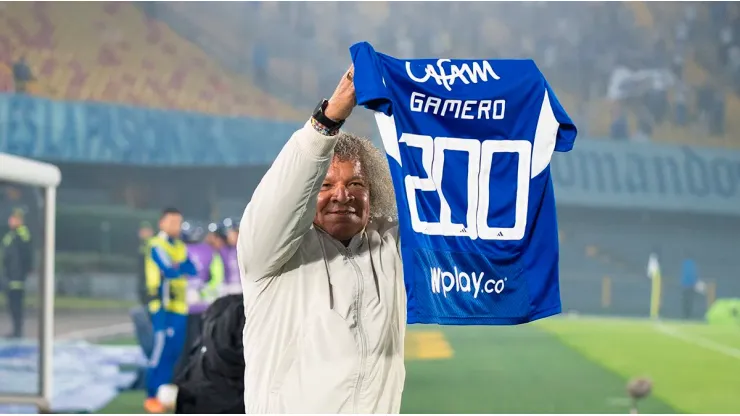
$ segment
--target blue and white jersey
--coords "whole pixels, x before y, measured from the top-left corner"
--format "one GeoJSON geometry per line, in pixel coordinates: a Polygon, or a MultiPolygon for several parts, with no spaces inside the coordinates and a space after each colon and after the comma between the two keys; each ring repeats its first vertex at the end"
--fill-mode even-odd
{"type": "Polygon", "coordinates": [[[354,44],[350,49],[355,68],[354,79],[358,104],[374,110],[391,171],[399,214],[401,250],[408,301],[408,323],[430,323],[460,325],[507,325],[523,323],[561,313],[558,265],[559,254],[555,201],[549,166],[553,151],[570,151],[578,132],[533,60],[466,60],[432,59],[401,60],[376,52],[369,43],[354,44]]]}

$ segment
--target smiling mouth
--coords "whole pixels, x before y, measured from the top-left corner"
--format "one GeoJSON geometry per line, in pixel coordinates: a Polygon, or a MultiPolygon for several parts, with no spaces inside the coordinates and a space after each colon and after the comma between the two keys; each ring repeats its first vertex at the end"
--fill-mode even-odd
{"type": "Polygon", "coordinates": [[[352,211],[342,210],[338,211],[330,211],[329,214],[336,215],[341,215],[345,216],[352,215],[356,214],[352,211]]]}

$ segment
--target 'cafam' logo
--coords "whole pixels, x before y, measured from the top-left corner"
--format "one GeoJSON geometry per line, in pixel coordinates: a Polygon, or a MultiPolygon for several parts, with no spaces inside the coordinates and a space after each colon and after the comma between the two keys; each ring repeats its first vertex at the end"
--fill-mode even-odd
{"type": "Polygon", "coordinates": [[[428,81],[430,77],[434,79],[438,85],[442,85],[449,91],[456,80],[460,80],[462,83],[467,84],[471,83],[476,84],[479,80],[487,83],[489,74],[493,80],[499,80],[500,78],[495,72],[488,61],[476,62],[472,62],[472,67],[466,63],[459,66],[452,64],[449,65],[449,74],[443,65],[452,61],[449,59],[438,59],[436,68],[431,64],[427,64],[424,75],[420,77],[415,76],[411,69],[411,62],[406,61],[406,70],[408,75],[413,81],[421,83],[428,81]]]}

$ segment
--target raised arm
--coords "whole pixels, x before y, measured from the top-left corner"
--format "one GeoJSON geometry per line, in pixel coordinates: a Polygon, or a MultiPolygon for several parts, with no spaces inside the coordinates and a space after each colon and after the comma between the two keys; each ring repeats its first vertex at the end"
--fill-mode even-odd
{"type": "MultiPolygon", "coordinates": [[[[310,121],[292,135],[260,182],[243,214],[237,246],[239,262],[243,277],[248,276],[254,280],[277,274],[284,264],[294,255],[303,237],[310,228],[315,214],[317,196],[330,165],[336,142],[336,131],[328,131],[319,124],[310,121]]],[[[345,120],[350,114],[355,104],[354,88],[350,69],[343,77],[324,111],[325,117],[336,121],[345,120]]]]}
{"type": "Polygon", "coordinates": [[[282,266],[296,251],[304,234],[308,231],[314,218],[317,196],[331,161],[336,138],[319,133],[309,122],[293,134],[258,185],[242,217],[237,248],[241,268],[256,278],[268,276],[277,273],[282,266]]]}

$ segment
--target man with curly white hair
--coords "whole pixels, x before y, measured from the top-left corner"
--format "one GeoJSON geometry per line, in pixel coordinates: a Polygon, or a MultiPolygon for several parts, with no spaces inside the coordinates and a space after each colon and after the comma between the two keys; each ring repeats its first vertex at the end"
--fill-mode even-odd
{"type": "Polygon", "coordinates": [[[406,321],[406,299],[395,214],[395,196],[385,155],[367,140],[338,130],[357,105],[351,67],[344,75],[331,98],[320,103],[310,120],[290,138],[258,186],[243,215],[238,243],[238,257],[243,289],[246,320],[243,337],[245,364],[245,406],[247,413],[399,413],[405,376],[403,351],[406,321]]]}

